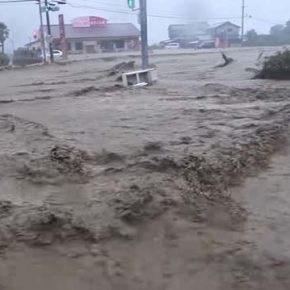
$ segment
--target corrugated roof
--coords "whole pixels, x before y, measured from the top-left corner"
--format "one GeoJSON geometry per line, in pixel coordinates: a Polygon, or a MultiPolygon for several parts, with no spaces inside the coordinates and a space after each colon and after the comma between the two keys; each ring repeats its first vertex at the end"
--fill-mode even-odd
{"type": "MultiPolygon", "coordinates": [[[[92,27],[74,27],[70,24],[65,25],[66,38],[108,38],[135,37],[139,37],[140,33],[136,26],[130,23],[111,23],[92,27]]],[[[51,31],[53,38],[60,38],[59,31],[59,25],[51,25],[51,31]]]]}
{"type": "Polygon", "coordinates": [[[214,23],[216,24],[211,25],[211,29],[214,29],[227,24],[230,25],[234,26],[238,28],[239,28],[241,27],[229,21],[225,21],[227,22],[214,23]]]}
{"type": "Polygon", "coordinates": [[[37,39],[35,40],[30,42],[26,44],[25,45],[25,46],[29,46],[34,44],[39,43],[39,39],[37,39]]]}

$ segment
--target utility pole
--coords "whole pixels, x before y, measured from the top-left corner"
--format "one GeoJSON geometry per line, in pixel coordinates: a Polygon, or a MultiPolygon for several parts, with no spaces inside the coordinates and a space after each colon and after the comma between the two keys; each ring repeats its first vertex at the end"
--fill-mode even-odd
{"type": "Polygon", "coordinates": [[[51,28],[50,24],[49,9],[48,0],[45,0],[45,6],[46,16],[47,28],[47,32],[49,40],[49,46],[50,60],[52,64],[54,61],[53,49],[51,35],[51,28]]]}
{"type": "Polygon", "coordinates": [[[140,0],[140,16],[141,32],[141,36],[142,56],[142,67],[143,69],[147,69],[149,65],[148,50],[148,41],[147,22],[147,0],[140,0]]]}
{"type": "Polygon", "coordinates": [[[46,49],[45,45],[44,30],[43,25],[42,8],[42,4],[41,0],[38,0],[39,7],[40,23],[40,32],[41,42],[42,50],[44,61],[45,63],[47,59],[46,58],[46,49]]]}
{"type": "Polygon", "coordinates": [[[241,33],[242,43],[243,45],[244,36],[245,20],[245,0],[242,0],[242,22],[241,33]]]}
{"type": "Polygon", "coordinates": [[[61,14],[59,16],[59,26],[60,42],[63,54],[63,59],[67,59],[67,44],[65,30],[64,16],[65,15],[61,14]]]}

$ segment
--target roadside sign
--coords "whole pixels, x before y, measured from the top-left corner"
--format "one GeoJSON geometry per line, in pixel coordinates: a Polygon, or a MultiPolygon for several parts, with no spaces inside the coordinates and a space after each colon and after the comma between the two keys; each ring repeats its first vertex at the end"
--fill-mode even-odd
{"type": "Polygon", "coordinates": [[[41,7],[41,12],[44,13],[48,11],[56,12],[60,10],[61,9],[57,6],[43,6],[45,7],[41,7]]]}
{"type": "Polygon", "coordinates": [[[53,40],[53,36],[51,35],[47,35],[46,38],[46,42],[48,43],[52,43],[53,40]]]}
{"type": "Polygon", "coordinates": [[[49,7],[49,10],[53,12],[59,11],[61,9],[59,7],[55,6],[53,7],[49,7]]]}

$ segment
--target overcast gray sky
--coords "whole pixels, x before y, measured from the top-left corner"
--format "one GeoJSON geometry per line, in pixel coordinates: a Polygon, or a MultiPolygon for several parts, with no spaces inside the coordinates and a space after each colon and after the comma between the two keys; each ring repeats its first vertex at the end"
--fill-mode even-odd
{"type": "MultiPolygon", "coordinates": [[[[169,24],[188,22],[195,19],[206,20],[210,23],[214,23],[229,20],[239,25],[241,21],[240,17],[242,0],[147,0],[148,4],[148,9],[149,39],[150,43],[158,42],[167,38],[167,28],[169,24]]],[[[32,30],[39,28],[38,6],[33,2],[31,3],[20,3],[0,4],[0,20],[6,23],[10,30],[10,40],[7,41],[7,47],[11,49],[13,43],[17,47],[29,41],[32,36],[32,30]]],[[[60,12],[64,14],[66,23],[69,23],[71,19],[81,16],[96,15],[106,18],[111,22],[134,22],[137,26],[137,16],[131,13],[127,6],[127,0],[66,0],[71,5],[62,5],[60,12]],[[93,8],[76,7],[78,6],[89,6],[93,8]]],[[[270,27],[275,24],[284,23],[290,18],[290,0],[246,0],[246,13],[253,17],[246,20],[246,30],[253,28],[260,32],[268,32],[270,27]]],[[[51,13],[52,23],[57,23],[57,15],[60,13],[51,13]]]]}

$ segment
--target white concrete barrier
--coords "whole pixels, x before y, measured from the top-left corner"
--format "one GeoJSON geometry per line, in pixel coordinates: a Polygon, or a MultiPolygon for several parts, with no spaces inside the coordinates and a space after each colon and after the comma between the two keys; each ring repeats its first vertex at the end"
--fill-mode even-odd
{"type": "Polygon", "coordinates": [[[131,86],[129,85],[135,86],[141,84],[152,84],[156,82],[158,78],[157,71],[155,68],[151,68],[149,69],[141,70],[123,73],[122,76],[123,86],[126,87],[131,86]]]}

